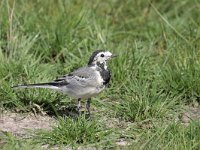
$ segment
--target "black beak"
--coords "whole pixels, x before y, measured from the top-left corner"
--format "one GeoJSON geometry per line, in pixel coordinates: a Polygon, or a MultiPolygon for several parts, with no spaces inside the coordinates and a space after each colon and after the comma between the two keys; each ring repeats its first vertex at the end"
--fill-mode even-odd
{"type": "Polygon", "coordinates": [[[113,54],[112,53],[111,58],[117,57],[119,55],[113,54]]]}

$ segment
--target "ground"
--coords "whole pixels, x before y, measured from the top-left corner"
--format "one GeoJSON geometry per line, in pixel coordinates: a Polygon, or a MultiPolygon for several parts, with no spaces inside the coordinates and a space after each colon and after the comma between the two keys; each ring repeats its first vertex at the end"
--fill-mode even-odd
{"type": "MultiPolygon", "coordinates": [[[[58,122],[58,120],[54,117],[50,116],[44,112],[35,114],[36,113],[27,113],[25,114],[9,112],[2,112],[0,120],[0,125],[1,133],[2,135],[8,132],[17,137],[22,138],[27,138],[32,136],[30,135],[35,133],[33,132],[36,131],[40,129],[43,130],[47,130],[47,131],[52,129],[52,126],[57,126],[58,122]]],[[[184,112],[179,116],[179,120],[184,126],[188,126],[191,121],[195,121],[200,122],[200,107],[197,103],[196,106],[191,106],[186,108],[184,112]]],[[[118,120],[110,119],[113,121],[108,121],[107,124],[109,128],[111,128],[117,124],[123,127],[127,127],[130,122],[125,122],[118,120]]],[[[129,142],[124,139],[119,139],[116,141],[116,145],[117,145],[123,149],[124,146],[129,146],[131,142],[129,142]]],[[[46,149],[50,146],[47,144],[42,146],[43,149],[46,149]]],[[[58,149],[58,147],[54,145],[53,149],[58,149]]],[[[0,144],[4,144],[7,142],[3,141],[0,144]]],[[[86,149],[96,149],[91,147],[89,148],[86,149]]],[[[65,148],[70,149],[69,147],[65,147],[65,148]]],[[[145,124],[141,124],[142,127],[145,124]]],[[[153,128],[150,125],[149,128],[153,128]]],[[[81,148],[82,147],[78,148],[81,149],[81,148]]]]}
{"type": "Polygon", "coordinates": [[[26,131],[28,131],[38,129],[50,130],[52,125],[55,124],[56,120],[53,118],[46,115],[42,116],[37,114],[36,117],[33,113],[23,114],[7,112],[4,112],[1,117],[0,122],[1,122],[0,127],[1,131],[4,132],[9,132],[13,134],[14,135],[22,137],[25,136],[25,137],[30,133],[26,131]]]}

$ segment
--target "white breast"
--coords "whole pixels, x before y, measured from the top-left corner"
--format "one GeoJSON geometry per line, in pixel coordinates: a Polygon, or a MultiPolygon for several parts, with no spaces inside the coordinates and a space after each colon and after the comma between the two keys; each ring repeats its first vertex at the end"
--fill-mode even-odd
{"type": "Polygon", "coordinates": [[[98,72],[96,68],[98,66],[93,66],[95,67],[91,67],[94,71],[95,76],[97,84],[97,86],[102,86],[104,81],[100,74],[99,70],[98,72]]]}

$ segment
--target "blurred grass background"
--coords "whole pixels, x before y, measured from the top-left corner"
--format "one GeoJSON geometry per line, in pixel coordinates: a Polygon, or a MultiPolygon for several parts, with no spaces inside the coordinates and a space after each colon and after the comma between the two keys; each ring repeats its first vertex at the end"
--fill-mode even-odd
{"type": "MultiPolygon", "coordinates": [[[[200,0],[174,0],[170,1],[162,0],[127,0],[123,1],[117,0],[86,1],[76,0],[16,0],[0,0],[0,103],[2,108],[14,111],[27,112],[31,111],[34,103],[39,105],[46,111],[50,111],[53,105],[59,107],[73,103],[70,98],[50,90],[38,89],[12,91],[11,86],[18,84],[44,82],[54,79],[58,76],[69,72],[87,63],[89,57],[95,49],[106,49],[120,56],[109,64],[112,74],[111,87],[99,96],[93,99],[92,106],[95,110],[93,114],[94,120],[88,120],[83,117],[77,122],[69,119],[65,120],[61,119],[59,128],[55,127],[51,132],[38,134],[41,143],[75,146],[88,146],[115,147],[117,140],[122,139],[131,143],[127,148],[140,149],[200,149],[200,128],[199,123],[193,122],[186,127],[179,122],[177,118],[187,105],[199,103],[200,97],[200,0]],[[125,122],[123,126],[120,122],[125,122]],[[70,132],[73,127],[74,132],[70,132]]],[[[21,140],[10,137],[4,148],[9,149],[11,145],[17,148],[21,142],[25,148],[35,140],[27,141],[21,140]]],[[[41,146],[35,145],[36,150],[41,146]]]]}

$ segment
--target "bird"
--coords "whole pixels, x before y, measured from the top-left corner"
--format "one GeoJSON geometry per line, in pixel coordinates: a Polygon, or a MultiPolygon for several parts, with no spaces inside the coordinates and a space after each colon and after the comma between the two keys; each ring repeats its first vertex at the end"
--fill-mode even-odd
{"type": "Polygon", "coordinates": [[[97,50],[92,53],[92,54],[89,59],[88,64],[73,71],[54,80],[49,82],[43,83],[28,84],[20,85],[16,85],[12,87],[13,89],[24,88],[45,88],[55,90],[63,93],[68,95],[70,97],[77,99],[77,110],[80,115],[81,104],[81,100],[85,99],[86,100],[86,108],[89,115],[90,115],[90,108],[91,98],[98,95],[99,94],[108,86],[111,78],[111,72],[108,68],[108,61],[117,56],[117,55],[113,54],[109,51],[105,50],[97,50]]]}

